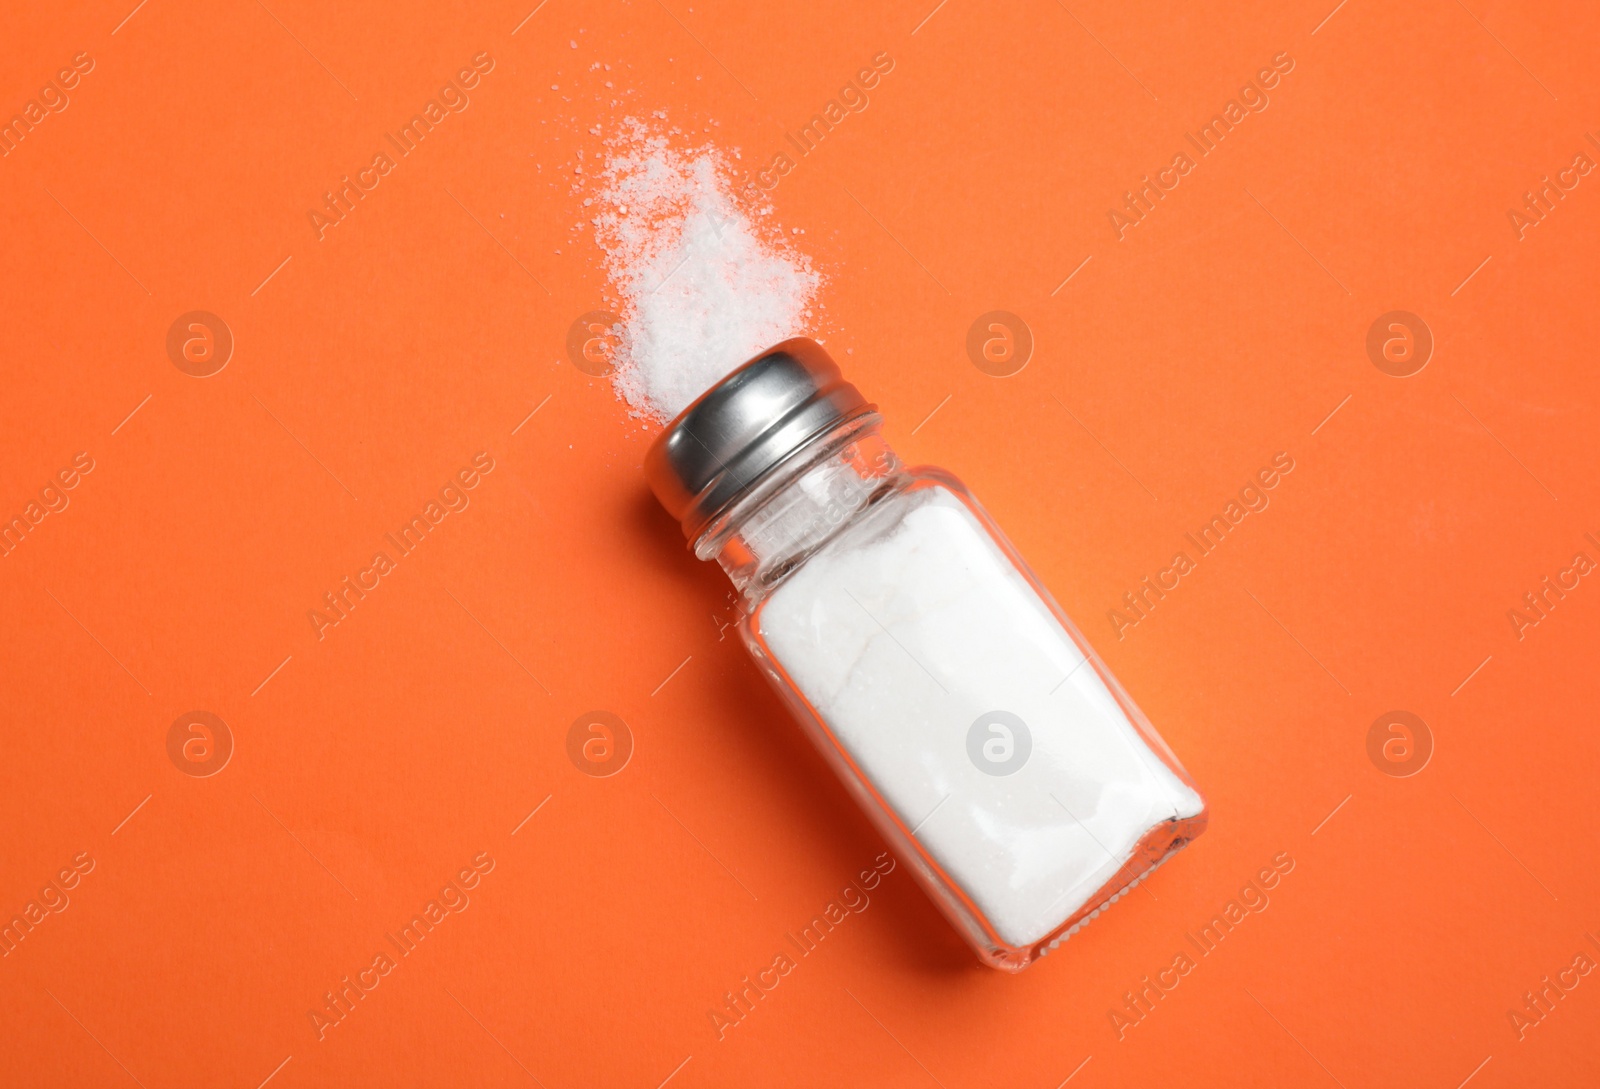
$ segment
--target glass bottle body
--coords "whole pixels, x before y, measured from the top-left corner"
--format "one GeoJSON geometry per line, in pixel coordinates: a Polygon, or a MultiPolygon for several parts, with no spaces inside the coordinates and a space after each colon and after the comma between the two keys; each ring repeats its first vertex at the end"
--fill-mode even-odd
{"type": "Polygon", "coordinates": [[[986,962],[1016,971],[1050,950],[1205,828],[1206,805],[1171,752],[966,488],[942,469],[904,467],[883,441],[874,415],[851,421],[820,438],[705,530],[694,547],[701,558],[717,557],[744,596],[740,629],[748,649],[830,764],[934,901],[986,962]]]}

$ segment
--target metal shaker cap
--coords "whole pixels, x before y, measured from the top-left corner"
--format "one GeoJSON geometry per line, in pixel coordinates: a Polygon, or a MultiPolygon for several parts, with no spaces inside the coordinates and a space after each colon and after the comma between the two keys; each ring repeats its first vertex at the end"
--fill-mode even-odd
{"type": "Polygon", "coordinates": [[[876,412],[855,387],[845,381],[838,366],[821,346],[809,338],[793,338],[774,346],[729,374],[683,411],[652,444],[645,456],[644,469],[649,485],[664,508],[679,521],[688,540],[695,541],[711,521],[733,505],[811,441],[849,421],[876,412]]]}

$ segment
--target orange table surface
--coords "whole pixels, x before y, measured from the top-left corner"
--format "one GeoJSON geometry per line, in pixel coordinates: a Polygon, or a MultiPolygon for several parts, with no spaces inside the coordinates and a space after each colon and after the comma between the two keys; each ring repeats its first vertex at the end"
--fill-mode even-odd
{"type": "Polygon", "coordinates": [[[9,1086],[994,1086],[1579,1086],[1600,1080],[1600,880],[1593,869],[1600,572],[1596,262],[1600,233],[1600,11],[1583,2],[1023,3],[401,3],[337,8],[301,0],[94,2],[0,13],[0,194],[6,335],[0,429],[0,737],[0,1083],[9,1086]],[[885,846],[746,660],[722,572],[693,560],[639,472],[653,434],[566,350],[575,318],[614,305],[573,179],[624,118],[654,114],[741,157],[825,280],[815,326],[908,461],[949,467],[974,489],[1181,758],[1211,803],[1210,831],[1073,940],[1018,976],[982,967],[901,867],[864,879],[885,846]],[[476,57],[477,85],[386,174],[362,172],[476,57]],[[890,71],[805,155],[790,141],[877,57],[890,71]],[[629,758],[568,745],[602,711],[629,758]],[[420,547],[391,550],[386,535],[448,500],[420,547]],[[333,221],[324,198],[349,178],[376,182],[333,221]],[[394,564],[358,598],[343,588],[382,550],[394,564]],[[1269,492],[1247,490],[1274,458],[1293,464],[1269,492]],[[827,939],[804,951],[791,938],[831,913],[827,939]]]}

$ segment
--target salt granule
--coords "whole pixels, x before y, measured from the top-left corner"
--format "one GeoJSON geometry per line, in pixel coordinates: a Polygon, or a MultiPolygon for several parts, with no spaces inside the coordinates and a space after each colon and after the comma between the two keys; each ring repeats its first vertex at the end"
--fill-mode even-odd
{"type": "Polygon", "coordinates": [[[776,343],[803,332],[821,280],[807,257],[786,247],[776,229],[764,230],[753,217],[763,211],[735,197],[732,172],[725,155],[713,146],[673,147],[666,135],[636,120],[628,122],[610,149],[598,198],[602,210],[593,221],[608,277],[622,316],[621,343],[615,354],[614,388],[636,414],[666,422],[738,365],[776,343]]]}

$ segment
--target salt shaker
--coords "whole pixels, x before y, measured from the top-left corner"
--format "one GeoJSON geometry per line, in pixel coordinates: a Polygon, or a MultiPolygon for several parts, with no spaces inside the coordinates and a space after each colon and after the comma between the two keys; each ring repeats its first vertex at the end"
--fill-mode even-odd
{"type": "Polygon", "coordinates": [[[881,436],[881,417],[816,342],[798,337],[778,345],[731,373],[680,414],[646,453],[646,476],[659,501],[680,523],[698,559],[719,561],[743,598],[739,628],[748,650],[842,780],[939,908],[987,964],[1015,972],[1055,948],[1206,828],[1207,806],[1172,752],[967,489],[943,469],[904,467],[881,436]]]}

